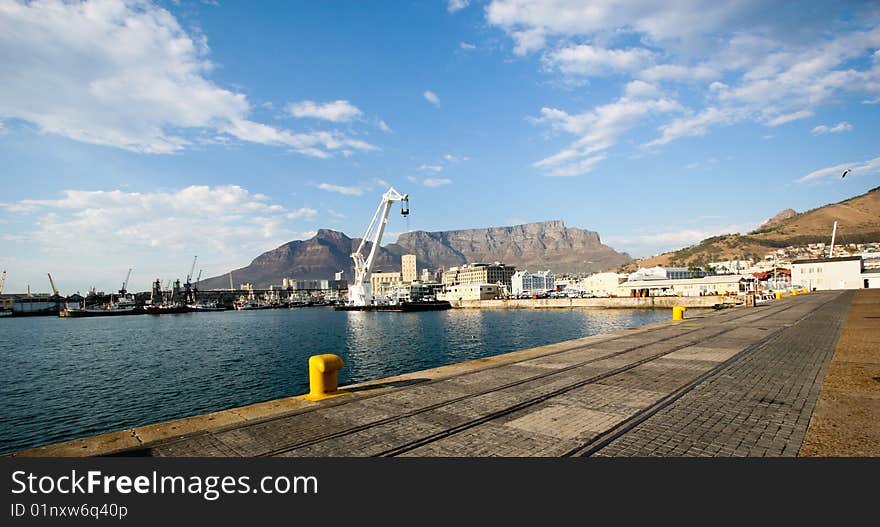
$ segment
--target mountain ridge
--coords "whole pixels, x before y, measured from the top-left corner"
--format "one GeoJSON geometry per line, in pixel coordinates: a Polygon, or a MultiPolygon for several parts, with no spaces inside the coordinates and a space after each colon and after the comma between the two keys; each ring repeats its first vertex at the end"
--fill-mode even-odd
{"type": "Polygon", "coordinates": [[[875,187],[862,194],[800,213],[789,214],[790,209],[784,210],[750,233],[744,234],[726,234],[707,238],[696,244],[636,261],[633,265],[648,267],[659,265],[702,265],[714,261],[751,258],[763,258],[766,253],[778,248],[790,246],[829,242],[834,221],[838,222],[838,243],[880,242],[880,187],[875,187]]]}
{"type": "MultiPolygon", "coordinates": [[[[373,270],[400,271],[400,255],[411,253],[416,254],[419,270],[427,267],[431,270],[480,261],[499,261],[529,270],[551,269],[555,272],[596,271],[619,267],[632,261],[631,257],[603,244],[597,232],[566,226],[561,219],[508,226],[444,231],[414,231],[401,234],[396,242],[378,248],[373,270]]],[[[336,272],[345,270],[345,278],[351,279],[353,271],[350,255],[360,243],[360,238],[351,238],[341,232],[328,229],[321,229],[309,240],[293,240],[258,256],[247,266],[232,270],[234,284],[250,283],[257,287],[279,284],[283,278],[308,279],[328,279],[336,272]]],[[[228,273],[200,281],[200,287],[204,289],[229,287],[228,273]]],[[[370,243],[364,251],[370,251],[370,243]]]]}

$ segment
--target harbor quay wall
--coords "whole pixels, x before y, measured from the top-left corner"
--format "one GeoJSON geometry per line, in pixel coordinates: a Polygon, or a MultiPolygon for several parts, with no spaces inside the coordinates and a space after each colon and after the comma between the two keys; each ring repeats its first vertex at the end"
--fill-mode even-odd
{"type": "Polygon", "coordinates": [[[714,296],[698,296],[696,297],[657,297],[637,298],[625,297],[603,298],[559,298],[525,299],[475,300],[452,300],[451,305],[456,308],[523,309],[546,308],[585,308],[608,309],[670,309],[675,306],[679,306],[691,308],[709,308],[722,303],[742,303],[742,299],[736,297],[714,296]]]}

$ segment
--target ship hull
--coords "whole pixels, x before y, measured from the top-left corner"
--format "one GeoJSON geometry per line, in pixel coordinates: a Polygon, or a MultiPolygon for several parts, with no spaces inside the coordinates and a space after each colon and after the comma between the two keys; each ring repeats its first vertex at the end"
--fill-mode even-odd
{"type": "Polygon", "coordinates": [[[335,306],[334,309],[340,311],[371,311],[394,312],[407,312],[430,311],[446,310],[452,307],[448,301],[435,301],[433,302],[411,302],[395,305],[378,305],[356,306],[345,305],[339,306],[335,306]]]}

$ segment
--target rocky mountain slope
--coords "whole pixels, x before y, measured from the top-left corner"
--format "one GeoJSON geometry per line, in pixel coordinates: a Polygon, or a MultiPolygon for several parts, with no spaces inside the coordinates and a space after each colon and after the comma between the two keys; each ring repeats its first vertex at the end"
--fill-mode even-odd
{"type": "Polygon", "coordinates": [[[737,234],[722,235],[708,238],[696,245],[641,260],[637,264],[646,267],[658,265],[698,265],[721,260],[762,257],[775,248],[813,243],[829,243],[834,222],[838,221],[837,243],[859,243],[880,241],[880,186],[864,194],[802,213],[789,214],[790,208],[767,221],[756,230],[745,235],[737,234]]]}

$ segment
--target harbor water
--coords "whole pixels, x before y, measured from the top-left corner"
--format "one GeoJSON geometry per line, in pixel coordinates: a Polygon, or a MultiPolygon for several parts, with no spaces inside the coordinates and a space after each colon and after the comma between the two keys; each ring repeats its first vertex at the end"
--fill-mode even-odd
{"type": "Polygon", "coordinates": [[[340,354],[346,365],[340,373],[340,384],[355,383],[647,324],[670,319],[668,310],[602,310],[580,309],[528,310],[460,310],[408,313],[338,312],[326,307],[296,309],[74,319],[50,317],[0,319],[0,407],[4,408],[0,428],[0,453],[300,394],[308,392],[307,360],[310,355],[329,353],[340,354]]]}

